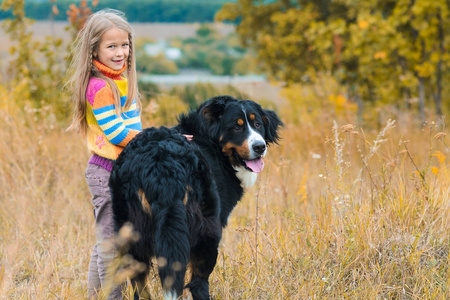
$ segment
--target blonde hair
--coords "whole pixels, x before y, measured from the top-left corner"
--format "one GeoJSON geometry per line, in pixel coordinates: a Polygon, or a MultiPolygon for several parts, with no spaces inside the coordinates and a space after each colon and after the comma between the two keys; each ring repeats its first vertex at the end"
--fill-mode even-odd
{"type": "Polygon", "coordinates": [[[124,108],[128,109],[135,98],[139,108],[141,107],[137,83],[135,52],[133,38],[134,33],[132,28],[125,18],[123,13],[119,11],[111,9],[103,9],[91,15],[86,21],[83,27],[78,34],[72,51],[73,59],[69,67],[70,77],[66,85],[71,91],[72,99],[74,103],[73,112],[73,119],[71,124],[67,130],[76,129],[84,135],[86,134],[88,125],[86,118],[86,92],[90,77],[100,78],[108,83],[112,90],[114,97],[116,109],[116,113],[120,114],[122,110],[120,99],[119,89],[112,79],[102,74],[93,63],[94,57],[94,53],[98,52],[98,48],[102,35],[107,31],[113,28],[119,29],[128,33],[129,45],[129,54],[127,64],[127,68],[128,72],[124,72],[128,82],[128,90],[127,99],[124,108]]]}

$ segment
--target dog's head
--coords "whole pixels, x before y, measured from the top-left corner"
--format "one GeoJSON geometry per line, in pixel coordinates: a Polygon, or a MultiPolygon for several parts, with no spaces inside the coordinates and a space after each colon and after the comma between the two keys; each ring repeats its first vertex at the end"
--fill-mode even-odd
{"type": "Polygon", "coordinates": [[[218,140],[223,153],[227,156],[232,166],[236,169],[242,167],[251,172],[258,173],[262,170],[264,165],[262,158],[266,155],[268,144],[277,143],[279,139],[279,130],[283,123],[274,111],[263,109],[260,105],[253,101],[249,100],[238,100],[230,96],[217,96],[207,101],[199,107],[198,112],[206,123],[208,131],[211,137],[218,140]]]}

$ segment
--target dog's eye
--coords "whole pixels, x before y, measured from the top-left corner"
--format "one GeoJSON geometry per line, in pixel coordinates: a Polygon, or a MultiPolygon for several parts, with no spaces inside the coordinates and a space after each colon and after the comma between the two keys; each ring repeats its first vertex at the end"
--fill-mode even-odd
{"type": "Polygon", "coordinates": [[[237,132],[243,131],[242,130],[242,126],[238,125],[235,125],[233,128],[234,131],[237,132]]]}
{"type": "Polygon", "coordinates": [[[260,128],[261,127],[261,123],[257,122],[255,122],[254,126],[255,124],[255,128],[260,128]]]}

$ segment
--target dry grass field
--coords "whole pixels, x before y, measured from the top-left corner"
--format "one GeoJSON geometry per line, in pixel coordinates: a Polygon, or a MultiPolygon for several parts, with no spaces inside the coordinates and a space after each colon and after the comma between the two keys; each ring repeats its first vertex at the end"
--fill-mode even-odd
{"type": "MultiPolygon", "coordinates": [[[[320,107],[316,103],[323,101],[306,93],[287,97],[273,105],[286,124],[280,145],[271,147],[265,160],[266,166],[255,186],[250,188],[231,216],[220,246],[218,263],[210,279],[212,297],[218,300],[228,299],[450,299],[450,252],[450,172],[447,158],[449,150],[444,119],[431,119],[422,126],[409,114],[394,114],[390,108],[381,111],[378,123],[359,126],[353,113],[333,114],[327,106],[320,107]],[[395,118],[396,122],[389,120],[387,116],[395,118]]],[[[95,232],[90,195],[84,179],[84,171],[89,155],[83,140],[74,132],[65,132],[65,124],[56,124],[50,108],[32,109],[19,107],[0,84],[0,202],[0,299],[85,299],[88,265],[95,232]]],[[[151,103],[143,109],[144,127],[152,125],[170,125],[161,119],[155,119],[164,105],[151,103]]],[[[258,102],[262,94],[272,101],[279,89],[256,86],[239,86],[258,102]]],[[[161,299],[161,290],[156,271],[152,272],[149,282],[154,299],[161,299]]],[[[165,103],[175,115],[177,104],[165,103]]],[[[58,28],[55,34],[65,34],[58,28]]],[[[125,298],[132,299],[130,291],[125,298]]],[[[154,32],[164,32],[155,27],[154,32]]]]}
{"type": "MultiPolygon", "coordinates": [[[[224,232],[218,262],[210,280],[211,292],[216,299],[449,299],[450,174],[447,165],[448,148],[446,142],[444,123],[439,120],[420,126],[404,117],[401,124],[391,121],[384,122],[378,130],[352,125],[348,120],[325,118],[310,121],[306,113],[295,115],[298,111],[286,104],[276,108],[287,125],[283,131],[281,145],[272,147],[266,159],[266,166],[255,186],[248,190],[243,200],[235,209],[224,232]]],[[[94,240],[94,222],[88,189],[84,180],[84,169],[89,156],[80,137],[55,124],[45,111],[22,110],[4,101],[0,107],[0,299],[85,299],[88,263],[94,240]]],[[[149,283],[155,300],[161,297],[157,273],[153,272],[149,283]]],[[[153,122],[144,115],[146,126],[153,122]]],[[[9,96],[0,91],[3,100],[9,96]]]]}

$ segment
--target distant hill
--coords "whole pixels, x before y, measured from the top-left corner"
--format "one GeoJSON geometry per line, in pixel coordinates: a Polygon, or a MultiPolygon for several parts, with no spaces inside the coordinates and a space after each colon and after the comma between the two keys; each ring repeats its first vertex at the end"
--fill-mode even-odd
{"type": "MultiPolygon", "coordinates": [[[[222,6],[225,2],[234,2],[236,1],[214,0],[120,0],[99,0],[98,6],[93,10],[96,11],[105,8],[111,8],[123,11],[130,22],[159,22],[182,23],[205,22],[212,22],[216,13],[222,6]]],[[[77,0],[60,0],[53,2],[46,0],[25,0],[25,11],[27,17],[36,20],[46,20],[53,19],[59,21],[67,20],[66,12],[71,4],[80,2],[77,0]],[[52,5],[57,5],[59,12],[58,16],[53,15],[52,10],[52,5]]],[[[0,19],[8,18],[12,16],[11,11],[0,11],[0,19]]]]}

